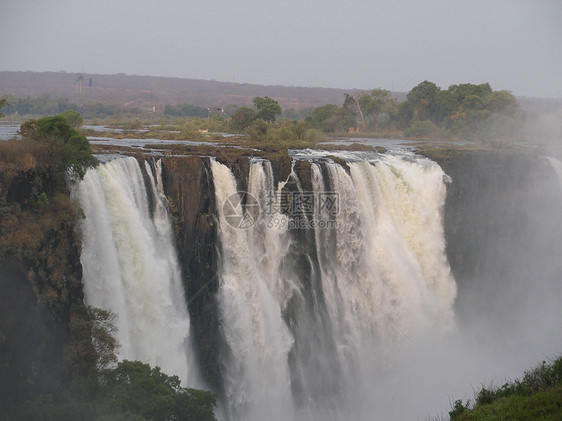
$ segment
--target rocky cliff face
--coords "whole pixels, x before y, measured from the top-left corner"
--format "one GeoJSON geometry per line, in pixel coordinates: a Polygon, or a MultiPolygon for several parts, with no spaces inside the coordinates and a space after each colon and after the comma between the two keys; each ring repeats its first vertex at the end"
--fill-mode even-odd
{"type": "MultiPolygon", "coordinates": [[[[189,309],[192,325],[192,333],[202,374],[209,385],[217,392],[221,391],[221,374],[218,354],[221,344],[221,338],[219,330],[219,318],[215,296],[219,286],[218,272],[220,268],[217,233],[217,206],[222,205],[216,203],[210,166],[210,158],[194,156],[175,156],[162,158],[162,167],[165,192],[169,201],[174,223],[180,259],[184,275],[184,282],[189,302],[189,309]]],[[[218,156],[216,159],[229,167],[236,178],[239,191],[246,191],[250,166],[250,157],[238,157],[218,156]]],[[[281,155],[276,159],[271,160],[276,182],[287,180],[291,169],[291,159],[286,155],[281,155]]],[[[300,174],[310,170],[310,164],[304,162],[298,164],[295,169],[300,174]]],[[[310,177],[301,176],[305,183],[305,188],[310,188],[310,177]]]]}
{"type": "Polygon", "coordinates": [[[182,157],[167,157],[162,159],[162,168],[165,191],[169,201],[174,223],[181,265],[183,270],[186,293],[190,299],[188,307],[192,323],[192,333],[202,373],[211,387],[216,390],[220,391],[220,366],[218,362],[218,352],[220,340],[217,307],[215,300],[215,294],[218,288],[216,236],[216,205],[209,157],[184,156],[182,157]]]}
{"type": "Polygon", "coordinates": [[[79,214],[77,206],[70,199],[64,183],[50,167],[36,166],[31,159],[28,165],[16,167],[0,166],[0,286],[2,292],[0,296],[0,387],[1,404],[8,405],[12,402],[20,402],[36,394],[47,393],[55,395],[65,383],[69,382],[74,368],[79,364],[88,365],[87,357],[81,364],[80,359],[92,351],[90,346],[80,347],[73,324],[78,314],[83,312],[80,255],[80,242],[75,232],[75,220],[79,214]]]}

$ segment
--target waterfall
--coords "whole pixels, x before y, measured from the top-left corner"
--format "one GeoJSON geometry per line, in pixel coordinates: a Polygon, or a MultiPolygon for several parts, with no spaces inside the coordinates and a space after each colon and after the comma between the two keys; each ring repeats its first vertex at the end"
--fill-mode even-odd
{"type": "MultiPolygon", "coordinates": [[[[218,289],[214,297],[219,326],[216,355],[220,365],[220,413],[228,421],[288,420],[305,421],[350,419],[367,420],[382,414],[385,419],[404,419],[409,413],[402,400],[405,395],[416,408],[424,404],[421,390],[450,377],[449,371],[463,365],[453,358],[451,337],[459,333],[455,331],[453,306],[458,291],[447,260],[443,215],[448,177],[435,162],[408,152],[393,151],[387,154],[330,151],[337,159],[328,159],[319,151],[298,151],[287,179],[279,182],[268,160],[254,158],[250,161],[246,191],[241,191],[230,168],[210,159],[218,224],[216,228],[218,289]]],[[[141,166],[134,158],[116,159],[89,171],[73,190],[84,212],[82,261],[86,303],[118,313],[119,358],[145,361],[181,378],[183,386],[201,386],[189,336],[190,324],[163,184],[161,161],[141,166]]],[[[559,237],[549,224],[545,231],[529,237],[537,245],[536,256],[546,256],[544,280],[559,279],[559,266],[549,266],[550,252],[559,248],[559,237]]],[[[554,287],[548,289],[549,297],[537,296],[546,316],[560,304],[554,287]]],[[[544,157],[562,180],[562,163],[554,158],[544,157]]],[[[456,347],[481,346],[478,341],[456,343],[456,347]]],[[[548,208],[542,215],[554,221],[559,212],[551,218],[548,208]]],[[[528,288],[523,275],[522,291],[528,288]]]]}
{"type": "Polygon", "coordinates": [[[287,181],[275,186],[270,163],[259,159],[251,163],[248,182],[248,195],[238,192],[234,176],[225,165],[211,162],[219,218],[220,264],[219,310],[221,314],[221,329],[226,345],[222,356],[224,379],[230,419],[323,419],[368,418],[358,403],[368,401],[378,377],[393,365],[400,351],[412,345],[428,331],[447,331],[453,324],[453,303],[456,296],[456,286],[446,257],[442,214],[445,198],[445,174],[435,162],[411,154],[378,156],[367,162],[348,162],[349,171],[334,162],[312,162],[310,178],[313,192],[305,192],[294,171],[287,181]],[[248,214],[256,210],[248,205],[255,202],[261,207],[259,218],[248,214]],[[240,220],[252,222],[243,226],[232,223],[240,220]],[[303,205],[288,210],[286,203],[303,205]]]}
{"type": "Polygon", "coordinates": [[[160,162],[155,164],[155,175],[147,163],[145,165],[150,185],[146,186],[138,161],[132,157],[111,161],[87,172],[83,180],[76,187],[74,193],[78,198],[85,215],[82,225],[83,245],[81,259],[83,270],[85,302],[89,305],[110,310],[118,315],[117,326],[117,338],[120,344],[118,355],[119,359],[138,360],[161,367],[164,373],[180,376],[183,386],[195,382],[195,371],[189,361],[191,357],[189,338],[190,323],[186,307],[177,254],[174,245],[171,225],[163,192],[160,162]],[[147,188],[154,200],[152,213],[147,188]]]}
{"type": "MultiPolygon", "coordinates": [[[[275,293],[275,256],[267,256],[268,249],[258,254],[259,244],[253,244],[249,231],[239,228],[234,224],[228,223],[237,220],[224,218],[235,214],[242,215],[242,198],[237,192],[235,178],[225,165],[212,161],[211,165],[219,214],[222,218],[219,228],[221,246],[220,283],[218,301],[223,331],[228,348],[223,351],[223,371],[228,415],[235,419],[292,419],[287,410],[290,406],[290,386],[288,356],[293,340],[282,318],[280,303],[275,293]],[[264,276],[265,272],[272,277],[264,276]]],[[[254,167],[250,181],[267,183],[265,171],[256,174],[254,167]]]]}

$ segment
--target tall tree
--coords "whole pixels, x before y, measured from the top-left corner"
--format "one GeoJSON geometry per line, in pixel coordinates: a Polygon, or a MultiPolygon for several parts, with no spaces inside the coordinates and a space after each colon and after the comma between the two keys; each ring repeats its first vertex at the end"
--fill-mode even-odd
{"type": "Polygon", "coordinates": [[[427,81],[422,82],[412,89],[407,95],[407,101],[412,105],[412,120],[431,120],[435,122],[437,118],[439,105],[438,101],[440,89],[435,83],[427,81]]]}
{"type": "MultiPolygon", "coordinates": [[[[4,107],[9,105],[7,100],[6,98],[2,98],[1,100],[0,98],[0,109],[4,107]]],[[[4,114],[0,112],[0,118],[4,117],[4,114]]]]}
{"type": "Polygon", "coordinates": [[[253,100],[254,105],[257,111],[256,119],[262,119],[265,121],[273,122],[276,120],[276,116],[282,113],[282,109],[277,101],[267,96],[263,97],[254,97],[253,100]]]}
{"type": "Polygon", "coordinates": [[[347,110],[334,104],[328,104],[313,109],[312,114],[312,123],[316,128],[328,133],[340,132],[347,131],[350,127],[354,127],[355,123],[355,117],[347,110]]]}

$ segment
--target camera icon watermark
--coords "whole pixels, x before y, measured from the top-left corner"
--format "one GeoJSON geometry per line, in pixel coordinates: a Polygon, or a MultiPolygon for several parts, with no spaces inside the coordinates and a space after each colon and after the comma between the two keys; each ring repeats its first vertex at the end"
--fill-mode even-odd
{"type": "Polygon", "coordinates": [[[247,229],[254,225],[259,219],[261,212],[261,208],[259,202],[255,196],[247,192],[241,192],[240,194],[234,193],[227,197],[222,206],[222,214],[225,221],[234,228],[239,229],[247,229]]]}
{"type": "Polygon", "coordinates": [[[337,227],[337,217],[340,207],[339,194],[335,192],[288,191],[284,192],[268,192],[259,198],[248,192],[234,193],[225,200],[222,206],[222,214],[226,223],[237,229],[249,229],[262,219],[267,228],[284,229],[332,229],[337,227]]]}

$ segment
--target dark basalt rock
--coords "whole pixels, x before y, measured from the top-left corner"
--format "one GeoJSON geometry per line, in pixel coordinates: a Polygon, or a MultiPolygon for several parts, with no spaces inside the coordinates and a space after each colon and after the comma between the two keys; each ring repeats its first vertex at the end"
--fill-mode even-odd
{"type": "Polygon", "coordinates": [[[215,197],[210,166],[210,158],[193,156],[180,156],[162,158],[163,183],[173,218],[180,260],[184,276],[184,281],[192,327],[193,340],[202,373],[209,385],[218,393],[221,389],[221,378],[218,351],[220,347],[219,316],[215,297],[219,284],[217,269],[216,210],[215,197]]]}

